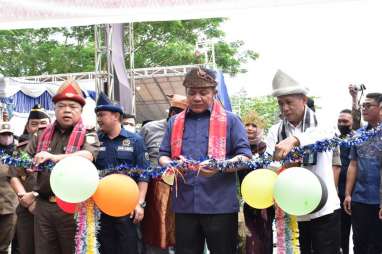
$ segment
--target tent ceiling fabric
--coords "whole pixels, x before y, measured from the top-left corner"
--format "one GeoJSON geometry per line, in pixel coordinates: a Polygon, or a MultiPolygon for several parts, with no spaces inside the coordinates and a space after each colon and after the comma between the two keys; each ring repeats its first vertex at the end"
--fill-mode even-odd
{"type": "Polygon", "coordinates": [[[185,89],[182,84],[184,79],[185,73],[194,66],[190,66],[187,68],[185,68],[185,72],[181,72],[167,76],[157,76],[155,75],[138,78],[137,77],[135,81],[136,87],[136,111],[137,119],[140,123],[144,120],[157,120],[165,118],[168,114],[167,109],[168,111],[170,105],[168,99],[166,95],[174,94],[178,94],[185,95],[185,89]]]}
{"type": "MultiPolygon", "coordinates": [[[[146,120],[158,120],[166,117],[168,109],[170,105],[166,95],[175,94],[185,95],[185,89],[182,84],[186,73],[192,68],[198,65],[186,65],[184,66],[173,66],[135,69],[134,74],[136,90],[136,115],[139,122],[146,120]]],[[[22,91],[29,96],[34,97],[40,96],[43,92],[47,91],[53,95],[61,82],[69,77],[74,78],[80,85],[82,89],[93,91],[95,90],[95,77],[94,73],[77,73],[73,74],[64,74],[22,77],[16,78],[0,77],[0,98],[12,96],[18,91],[22,91]]]]}
{"type": "Polygon", "coordinates": [[[346,2],[350,1],[365,2],[368,0],[261,0],[84,0],[80,1],[76,0],[0,0],[0,29],[10,29],[31,28],[52,27],[73,26],[108,23],[126,23],[131,22],[154,21],[204,18],[213,17],[225,17],[235,11],[245,10],[251,8],[320,3],[346,2]]]}

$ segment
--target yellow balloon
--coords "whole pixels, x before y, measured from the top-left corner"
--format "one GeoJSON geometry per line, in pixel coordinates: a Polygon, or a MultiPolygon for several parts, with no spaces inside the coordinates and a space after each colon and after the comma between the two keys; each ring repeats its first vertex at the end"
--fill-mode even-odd
{"type": "Polygon", "coordinates": [[[251,172],[245,176],[241,185],[241,190],[242,196],[245,202],[250,206],[254,208],[261,209],[267,208],[273,205],[274,201],[273,194],[273,190],[277,175],[274,171],[267,169],[258,169],[251,172]]]}

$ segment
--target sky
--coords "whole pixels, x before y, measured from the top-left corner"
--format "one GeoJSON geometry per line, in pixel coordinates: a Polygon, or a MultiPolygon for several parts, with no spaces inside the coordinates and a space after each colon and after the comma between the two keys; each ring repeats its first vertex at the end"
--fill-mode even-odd
{"type": "Polygon", "coordinates": [[[382,54],[382,39],[381,35],[382,27],[382,17],[379,13],[382,9],[382,0],[332,3],[303,5],[253,9],[232,14],[223,26],[228,41],[243,40],[247,48],[255,50],[260,56],[258,60],[252,62],[247,65],[248,73],[232,78],[226,77],[230,95],[237,93],[243,86],[250,96],[261,96],[271,94],[272,80],[277,69],[281,69],[301,84],[310,89],[310,95],[320,97],[316,102],[321,108],[318,112],[319,117],[325,121],[329,121],[335,124],[338,113],[342,108],[351,108],[351,98],[347,89],[349,84],[364,84],[367,88],[366,92],[382,92],[382,74],[381,70],[382,54]]]}

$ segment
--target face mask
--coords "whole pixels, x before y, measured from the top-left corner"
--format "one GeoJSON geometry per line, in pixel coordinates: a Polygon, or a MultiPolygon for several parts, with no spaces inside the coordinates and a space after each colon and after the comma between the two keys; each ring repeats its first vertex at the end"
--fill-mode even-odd
{"type": "Polygon", "coordinates": [[[13,135],[0,135],[0,145],[5,146],[11,145],[13,142],[13,135]]]}
{"type": "Polygon", "coordinates": [[[350,133],[351,131],[351,130],[350,126],[344,125],[338,125],[338,128],[341,134],[342,135],[346,135],[350,133]]]}
{"type": "Polygon", "coordinates": [[[130,125],[123,125],[123,128],[128,131],[134,133],[135,133],[136,130],[135,127],[134,127],[130,125]]]}

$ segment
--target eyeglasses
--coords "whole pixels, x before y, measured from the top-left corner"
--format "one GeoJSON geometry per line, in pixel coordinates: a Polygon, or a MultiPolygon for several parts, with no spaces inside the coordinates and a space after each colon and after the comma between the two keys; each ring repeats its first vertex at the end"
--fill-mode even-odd
{"type": "Polygon", "coordinates": [[[362,110],[363,109],[364,109],[368,110],[373,107],[377,107],[380,106],[376,104],[364,103],[361,105],[362,110]]]}

